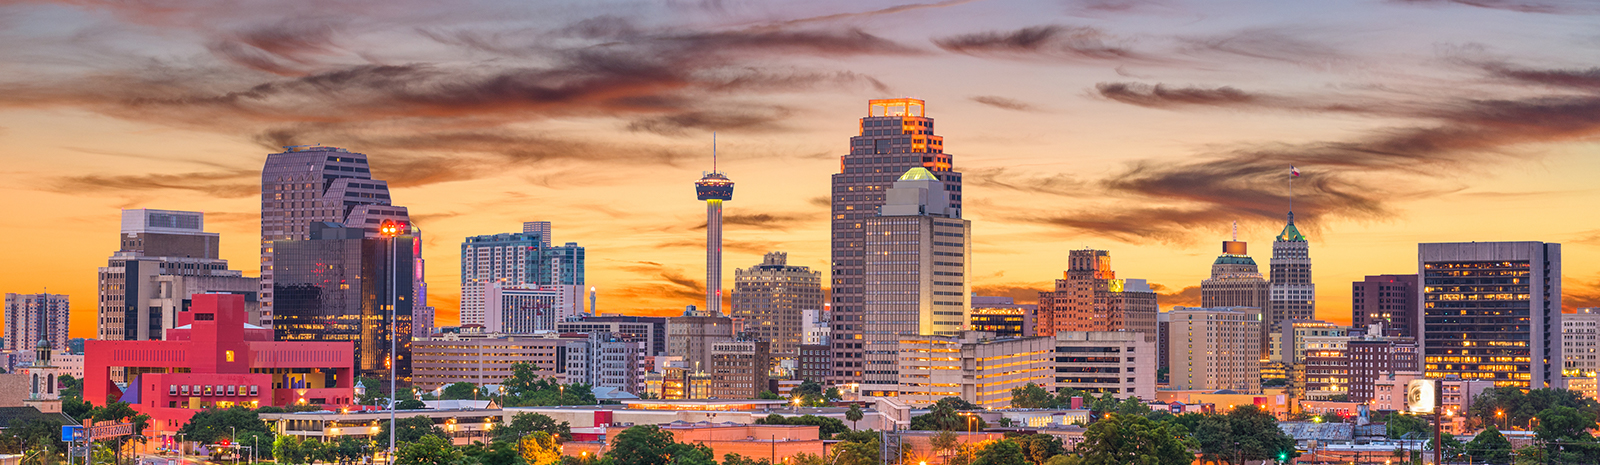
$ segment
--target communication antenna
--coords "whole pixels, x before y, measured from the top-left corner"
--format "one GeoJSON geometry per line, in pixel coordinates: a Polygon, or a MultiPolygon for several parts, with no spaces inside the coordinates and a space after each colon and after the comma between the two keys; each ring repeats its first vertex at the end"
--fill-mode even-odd
{"type": "Polygon", "coordinates": [[[717,160],[716,139],[716,132],[713,132],[713,172],[717,172],[717,160]]]}
{"type": "Polygon", "coordinates": [[[1232,227],[1232,240],[1236,242],[1238,238],[1237,233],[1237,221],[1234,221],[1232,227]]]}

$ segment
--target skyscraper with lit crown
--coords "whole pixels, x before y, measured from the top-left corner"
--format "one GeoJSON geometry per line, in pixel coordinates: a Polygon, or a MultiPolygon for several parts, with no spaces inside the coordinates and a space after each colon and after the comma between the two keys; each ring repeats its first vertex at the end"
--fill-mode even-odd
{"type": "Polygon", "coordinates": [[[831,211],[831,243],[832,335],[830,339],[833,369],[828,381],[834,383],[860,383],[863,376],[866,236],[863,225],[885,202],[885,191],[906,172],[914,168],[924,168],[939,181],[949,194],[950,218],[961,218],[962,196],[962,175],[953,171],[952,155],[944,153],[942,137],[934,134],[934,119],[925,116],[925,102],[919,99],[900,98],[868,100],[868,115],[859,119],[859,135],[851,138],[849,152],[840,159],[842,171],[832,176],[831,211]]]}
{"type": "Polygon", "coordinates": [[[1275,326],[1284,321],[1293,320],[1315,320],[1315,286],[1312,280],[1312,270],[1307,238],[1296,227],[1292,210],[1286,225],[1274,241],[1270,266],[1270,280],[1268,308],[1264,312],[1265,324],[1267,331],[1275,331],[1275,326]]]}
{"type": "Polygon", "coordinates": [[[695,184],[698,199],[707,203],[706,245],[707,257],[706,302],[704,312],[722,314],[722,281],[721,277],[722,257],[722,203],[731,200],[735,184],[723,173],[716,170],[715,157],[715,141],[713,141],[713,170],[704,174],[695,184]]]}

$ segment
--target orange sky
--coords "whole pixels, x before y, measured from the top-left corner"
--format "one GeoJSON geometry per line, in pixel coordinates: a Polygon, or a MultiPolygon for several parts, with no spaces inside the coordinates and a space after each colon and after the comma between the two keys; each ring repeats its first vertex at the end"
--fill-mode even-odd
{"type": "Polygon", "coordinates": [[[965,214],[973,221],[975,289],[1027,297],[1060,276],[1069,249],[1110,249],[1118,277],[1146,279],[1163,289],[1162,305],[1191,304],[1234,220],[1263,268],[1287,206],[1289,165],[1306,173],[1295,185],[1296,213],[1311,242],[1320,318],[1348,322],[1350,283],[1368,274],[1414,273],[1417,242],[1527,240],[1563,243],[1566,306],[1600,304],[1600,219],[1594,217],[1600,126],[1600,40],[1592,28],[1598,12],[1582,4],[1430,1],[1306,4],[1265,1],[1210,2],[1085,0],[1064,2],[808,3],[652,2],[584,3],[285,2],[262,6],[180,1],[162,8],[39,1],[0,5],[0,64],[0,190],[0,288],[5,292],[61,292],[73,298],[75,338],[94,336],[95,271],[115,249],[120,208],[204,210],[209,231],[222,233],[223,257],[253,276],[257,263],[259,170],[266,154],[283,145],[323,143],[369,154],[373,170],[425,230],[431,298],[444,325],[454,323],[463,236],[519,231],[522,220],[553,220],[556,242],[576,241],[588,248],[588,283],[598,288],[601,311],[669,315],[697,302],[703,275],[703,207],[691,186],[709,166],[710,132],[717,131],[722,168],[738,185],[727,207],[727,279],[771,250],[789,251],[791,263],[826,269],[828,183],[870,98],[921,97],[965,180],[965,214]]]}

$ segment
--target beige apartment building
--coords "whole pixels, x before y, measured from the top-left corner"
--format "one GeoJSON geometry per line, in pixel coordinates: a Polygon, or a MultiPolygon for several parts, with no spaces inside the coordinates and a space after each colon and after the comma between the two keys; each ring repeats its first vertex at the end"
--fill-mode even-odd
{"type": "Polygon", "coordinates": [[[824,308],[820,273],[804,266],[787,265],[787,252],[770,252],[765,255],[762,263],[745,269],[736,269],[731,310],[733,318],[744,318],[744,329],[759,339],[771,342],[771,354],[793,359],[804,339],[805,310],[820,311],[824,308]]]}
{"type": "Polygon", "coordinates": [[[1118,398],[1134,397],[1146,400],[1155,400],[1157,346],[1140,333],[1126,332],[1082,332],[1062,331],[1055,334],[1054,341],[1053,385],[1055,390],[1068,389],[1098,394],[1109,393],[1118,398]]]}
{"type": "Polygon", "coordinates": [[[536,336],[505,336],[467,339],[454,338],[412,341],[414,384],[420,390],[430,390],[458,382],[467,382],[475,384],[499,384],[513,375],[513,366],[519,363],[528,363],[539,376],[559,376],[565,372],[567,343],[582,341],[586,339],[536,336]]]}
{"type": "Polygon", "coordinates": [[[1169,376],[1170,388],[1176,390],[1214,390],[1227,389],[1242,393],[1260,393],[1261,359],[1260,335],[1261,315],[1257,309],[1240,307],[1201,308],[1195,307],[1175,307],[1169,314],[1170,371],[1169,376]]]}
{"type": "Polygon", "coordinates": [[[957,397],[986,408],[1002,409],[1010,406],[1011,390],[1031,383],[1047,387],[1053,380],[1052,373],[1056,340],[1048,337],[990,338],[991,333],[966,332],[959,336],[902,336],[899,345],[899,400],[913,408],[924,408],[945,397],[957,397]]]}
{"type": "Polygon", "coordinates": [[[704,371],[710,375],[709,397],[715,399],[754,399],[763,391],[768,390],[768,374],[771,364],[770,345],[767,341],[735,340],[711,343],[709,349],[709,366],[704,371]]]}

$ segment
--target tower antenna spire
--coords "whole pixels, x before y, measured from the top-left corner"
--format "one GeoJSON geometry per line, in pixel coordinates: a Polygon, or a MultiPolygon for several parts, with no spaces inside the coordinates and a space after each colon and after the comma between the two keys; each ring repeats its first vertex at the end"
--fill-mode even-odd
{"type": "Polygon", "coordinates": [[[717,160],[716,139],[716,132],[713,132],[713,172],[717,172],[717,160]]]}
{"type": "Polygon", "coordinates": [[[1232,240],[1236,242],[1238,238],[1237,233],[1237,221],[1234,221],[1232,225],[1232,240]]]}

